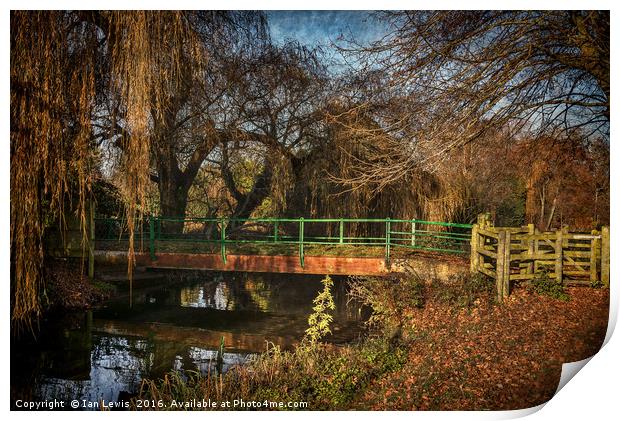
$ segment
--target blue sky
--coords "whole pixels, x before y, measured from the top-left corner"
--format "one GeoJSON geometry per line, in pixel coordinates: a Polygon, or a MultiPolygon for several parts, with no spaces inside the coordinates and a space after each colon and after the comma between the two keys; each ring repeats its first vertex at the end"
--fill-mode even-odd
{"type": "Polygon", "coordinates": [[[273,41],[279,44],[288,39],[296,39],[301,43],[309,46],[328,45],[342,35],[348,37],[352,35],[359,41],[365,43],[379,39],[385,32],[385,26],[379,22],[365,11],[331,11],[266,11],[273,41]]]}

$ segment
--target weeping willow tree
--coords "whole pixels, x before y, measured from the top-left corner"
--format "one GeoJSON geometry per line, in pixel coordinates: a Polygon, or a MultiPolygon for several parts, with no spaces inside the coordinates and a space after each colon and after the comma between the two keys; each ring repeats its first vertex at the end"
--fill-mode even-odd
{"type": "Polygon", "coordinates": [[[183,73],[201,65],[207,58],[199,37],[200,25],[208,25],[213,16],[182,12],[107,12],[13,11],[11,15],[11,135],[11,205],[10,222],[12,321],[19,326],[30,326],[41,312],[40,292],[43,285],[44,235],[48,221],[63,217],[64,205],[69,200],[74,200],[86,242],[86,209],[93,179],[95,147],[92,122],[105,106],[104,101],[118,101],[118,120],[124,124],[121,181],[124,191],[133,193],[126,196],[126,216],[129,232],[129,277],[134,263],[134,230],[144,206],[149,170],[150,131],[149,116],[165,110],[168,94],[176,89],[183,73]],[[77,186],[77,194],[70,195],[70,185],[77,186]]]}
{"type": "MultiPolygon", "coordinates": [[[[289,213],[308,212],[310,216],[339,218],[345,216],[352,218],[401,218],[437,221],[453,221],[460,220],[469,199],[467,190],[458,182],[453,172],[433,173],[421,168],[410,169],[397,179],[384,182],[378,174],[368,174],[366,163],[370,161],[381,167],[402,159],[409,151],[404,147],[397,153],[388,146],[394,141],[390,134],[382,129],[363,108],[333,102],[327,106],[324,118],[326,130],[323,142],[307,152],[303,159],[305,164],[297,176],[288,198],[289,213]]],[[[369,225],[360,224],[358,234],[368,234],[369,225]]],[[[277,179],[287,181],[285,176],[277,179]]]]}

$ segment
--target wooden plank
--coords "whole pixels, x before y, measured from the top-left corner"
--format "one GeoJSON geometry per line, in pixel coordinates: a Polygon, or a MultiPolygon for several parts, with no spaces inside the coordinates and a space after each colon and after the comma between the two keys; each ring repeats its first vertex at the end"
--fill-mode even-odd
{"type": "Polygon", "coordinates": [[[479,227],[478,229],[478,233],[483,236],[489,237],[497,240],[498,238],[498,236],[497,232],[490,231],[489,229],[484,229],[486,228],[479,227]]]}
{"type": "Polygon", "coordinates": [[[537,274],[526,274],[521,273],[517,274],[511,274],[510,277],[511,280],[528,280],[536,278],[537,274]]]}
{"type": "Polygon", "coordinates": [[[478,254],[483,255],[489,257],[493,259],[497,259],[497,253],[482,249],[478,249],[477,252],[478,254]]]}
{"type": "Polygon", "coordinates": [[[526,253],[515,254],[511,255],[511,259],[514,260],[528,261],[532,260],[536,261],[545,260],[555,261],[558,257],[556,253],[532,254],[531,255],[526,252],[526,253]]]}
{"type": "MultiPolygon", "coordinates": [[[[578,258],[585,258],[590,259],[593,252],[589,251],[580,251],[566,250],[564,251],[564,255],[565,257],[578,258]]],[[[592,241],[598,241],[600,240],[596,239],[592,241]]]]}
{"type": "Polygon", "coordinates": [[[600,239],[601,237],[600,235],[592,234],[586,234],[568,233],[566,236],[567,239],[574,240],[586,240],[590,241],[596,239],[600,239]]]}
{"type": "Polygon", "coordinates": [[[479,267],[478,270],[479,272],[484,274],[494,279],[496,279],[497,276],[495,271],[493,271],[485,267],[479,267]]]}
{"type": "Polygon", "coordinates": [[[564,270],[563,273],[566,276],[575,276],[584,277],[589,279],[590,277],[589,271],[576,271],[564,270]]]}

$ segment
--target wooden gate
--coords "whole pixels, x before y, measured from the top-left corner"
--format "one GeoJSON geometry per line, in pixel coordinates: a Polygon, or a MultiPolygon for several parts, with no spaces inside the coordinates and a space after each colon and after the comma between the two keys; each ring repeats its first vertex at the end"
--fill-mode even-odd
{"type": "Polygon", "coordinates": [[[567,228],[551,232],[540,232],[531,225],[520,227],[494,227],[487,213],[478,217],[478,223],[472,227],[471,248],[471,273],[482,273],[496,280],[498,298],[502,299],[510,294],[511,282],[532,280],[543,271],[547,272],[549,277],[564,283],[594,285],[600,283],[605,287],[609,287],[609,227],[603,227],[601,231],[593,231],[589,233],[570,232],[567,228]]]}

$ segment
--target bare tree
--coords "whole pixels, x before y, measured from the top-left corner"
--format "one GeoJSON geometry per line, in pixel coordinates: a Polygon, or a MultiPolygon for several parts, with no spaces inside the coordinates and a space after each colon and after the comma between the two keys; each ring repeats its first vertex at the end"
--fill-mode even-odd
{"type": "MultiPolygon", "coordinates": [[[[185,217],[189,190],[208,155],[213,155],[219,145],[230,138],[230,134],[234,129],[234,118],[231,124],[230,91],[238,76],[229,70],[230,64],[245,57],[268,41],[264,17],[261,13],[247,12],[198,12],[190,17],[202,45],[209,52],[206,62],[194,63],[190,55],[185,56],[186,61],[181,68],[182,77],[179,83],[170,86],[156,108],[152,106],[150,115],[152,139],[150,180],[156,183],[159,194],[159,206],[161,215],[170,218],[185,217]]],[[[123,149],[131,135],[125,128],[126,122],[117,120],[114,112],[107,112],[102,119],[101,126],[111,128],[102,131],[102,135],[117,148],[123,149]]],[[[176,231],[182,229],[182,224],[166,223],[166,229],[176,231]]],[[[163,67],[174,63],[162,63],[163,67]]]]}
{"type": "Polygon", "coordinates": [[[329,78],[317,51],[309,50],[296,43],[289,43],[282,46],[271,45],[251,60],[239,63],[234,72],[241,76],[235,87],[233,106],[239,111],[238,131],[234,142],[222,143],[221,175],[237,204],[232,214],[237,217],[248,217],[261,202],[276,189],[291,185],[305,163],[305,158],[312,146],[324,138],[323,110],[329,94],[329,78]],[[263,156],[250,158],[260,163],[261,170],[255,175],[252,187],[244,192],[239,189],[230,167],[231,161],[231,151],[247,150],[244,146],[244,142],[260,144],[261,148],[251,148],[252,152],[263,151],[263,156]]]}
{"type": "Polygon", "coordinates": [[[380,15],[392,29],[382,40],[370,45],[346,44],[342,51],[357,59],[360,70],[356,71],[350,95],[362,106],[374,113],[376,120],[392,139],[382,153],[391,159],[370,159],[358,163],[357,174],[348,180],[353,186],[375,178],[383,187],[414,168],[421,167],[433,170],[434,163],[449,156],[448,151],[478,139],[489,129],[509,128],[514,132],[547,133],[551,130],[569,131],[579,128],[587,135],[609,136],[609,12],[601,11],[453,11],[429,12],[414,11],[410,12],[391,12],[380,15]]]}

